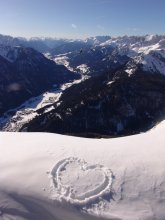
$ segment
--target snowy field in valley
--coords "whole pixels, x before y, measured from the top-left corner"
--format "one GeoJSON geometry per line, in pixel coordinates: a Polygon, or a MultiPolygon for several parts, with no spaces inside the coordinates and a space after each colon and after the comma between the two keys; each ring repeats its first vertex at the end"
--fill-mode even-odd
{"type": "Polygon", "coordinates": [[[18,107],[14,109],[12,109],[3,114],[3,115],[0,119],[0,130],[3,131],[19,131],[19,130],[23,125],[31,120],[38,115],[37,110],[41,109],[41,108],[45,107],[45,112],[49,112],[50,111],[54,108],[53,104],[57,103],[64,90],[70,87],[74,84],[80,83],[81,82],[86,79],[86,77],[82,77],[82,78],[78,80],[74,80],[73,82],[63,84],[60,88],[56,88],[56,86],[52,89],[36,97],[31,98],[18,107]]]}
{"type": "Polygon", "coordinates": [[[155,128],[146,133],[132,136],[112,139],[89,139],[66,136],[56,134],[40,133],[0,133],[0,220],[87,220],[103,220],[107,219],[120,220],[165,220],[165,138],[164,134],[165,130],[165,122],[162,122],[155,128]]]}
{"type": "MultiPolygon", "coordinates": [[[[49,112],[50,111],[54,108],[53,104],[57,103],[64,90],[70,87],[75,84],[77,84],[89,78],[88,76],[84,75],[82,75],[81,79],[75,80],[71,82],[63,84],[62,84],[58,89],[56,85],[50,90],[45,92],[39,96],[33,97],[26,101],[22,104],[16,108],[12,109],[11,109],[3,114],[0,118],[0,131],[13,131],[11,132],[19,131],[22,126],[26,123],[35,118],[38,114],[38,110],[44,107],[45,108],[45,112],[49,112]]],[[[69,63],[65,61],[66,56],[63,56],[68,54],[58,55],[54,60],[58,65],[62,65],[66,66],[67,69],[72,71],[75,72],[69,65],[69,63]]],[[[85,73],[85,71],[88,71],[88,69],[84,64],[77,68],[80,69],[80,72],[85,73]]],[[[46,58],[53,60],[53,59],[49,53],[45,54],[44,54],[46,58]]]]}

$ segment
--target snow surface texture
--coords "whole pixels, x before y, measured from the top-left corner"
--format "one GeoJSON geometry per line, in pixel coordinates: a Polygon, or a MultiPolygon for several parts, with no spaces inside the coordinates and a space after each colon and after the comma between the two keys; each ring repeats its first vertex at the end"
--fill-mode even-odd
{"type": "Polygon", "coordinates": [[[59,162],[53,169],[52,172],[54,186],[58,189],[59,193],[59,195],[68,201],[75,204],[86,204],[91,201],[110,192],[112,181],[112,172],[108,169],[102,166],[98,165],[92,165],[88,166],[86,162],[76,158],[69,158],[59,162]]]}
{"type": "Polygon", "coordinates": [[[165,214],[165,138],[164,134],[165,130],[165,122],[161,122],[157,127],[146,133],[132,136],[112,139],[89,139],[65,136],[56,134],[24,133],[0,133],[0,220],[80,220],[101,220],[105,219],[122,220],[165,220],[165,214]]]}

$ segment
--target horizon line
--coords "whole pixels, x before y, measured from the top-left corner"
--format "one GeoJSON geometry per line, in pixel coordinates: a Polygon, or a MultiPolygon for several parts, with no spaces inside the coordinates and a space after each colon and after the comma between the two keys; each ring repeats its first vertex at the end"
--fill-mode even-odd
{"type": "Polygon", "coordinates": [[[35,36],[26,37],[24,36],[17,36],[10,34],[12,35],[8,34],[4,34],[0,33],[0,36],[8,37],[17,38],[19,39],[20,38],[28,40],[35,39],[43,39],[41,38],[46,39],[54,39],[59,40],[57,39],[72,40],[84,40],[89,38],[102,37],[109,37],[113,38],[126,37],[137,37],[154,36],[165,36],[165,34],[156,34],[158,33],[150,34],[149,33],[143,34],[131,35],[127,34],[121,35],[99,35],[89,36],[80,38],[72,37],[74,38],[64,37],[48,36],[44,35],[46,36],[41,35],[35,36]]]}

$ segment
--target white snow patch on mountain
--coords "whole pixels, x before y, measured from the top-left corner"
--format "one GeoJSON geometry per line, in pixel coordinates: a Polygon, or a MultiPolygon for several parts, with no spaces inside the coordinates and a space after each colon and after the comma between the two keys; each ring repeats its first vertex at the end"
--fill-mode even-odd
{"type": "Polygon", "coordinates": [[[151,41],[153,39],[154,35],[147,35],[145,39],[145,41],[151,41]]]}
{"type": "Polygon", "coordinates": [[[133,50],[137,52],[138,53],[142,53],[147,54],[152,51],[159,49],[160,46],[158,42],[157,44],[148,46],[140,47],[141,48],[137,47],[134,48],[133,46],[133,50]]]}
{"type": "MultiPolygon", "coordinates": [[[[143,69],[147,71],[153,72],[157,72],[163,74],[165,74],[165,62],[159,57],[155,57],[154,54],[155,53],[159,54],[163,58],[165,58],[165,41],[164,36],[150,35],[148,35],[144,37],[130,37],[126,36],[122,37],[112,38],[105,42],[101,44],[100,45],[100,46],[105,47],[110,46],[117,49],[119,54],[119,55],[123,56],[125,55],[135,60],[136,63],[141,64],[143,65],[143,69]]],[[[130,71],[128,69],[129,73],[130,75],[130,71]]]]}
{"type": "Polygon", "coordinates": [[[165,62],[162,62],[161,60],[154,56],[150,54],[148,54],[144,56],[143,59],[142,63],[143,65],[143,69],[147,71],[153,72],[157,72],[162,74],[165,75],[165,62]]]}
{"type": "Polygon", "coordinates": [[[125,72],[129,74],[127,75],[130,76],[134,73],[133,69],[126,69],[125,72]]]}
{"type": "Polygon", "coordinates": [[[90,71],[88,66],[86,64],[82,64],[78,66],[77,67],[76,69],[80,70],[80,71],[82,74],[86,74],[90,71]]]}
{"type": "Polygon", "coordinates": [[[61,55],[59,55],[54,58],[55,63],[59,65],[63,65],[69,70],[73,72],[75,72],[73,68],[69,66],[71,65],[70,64],[68,60],[69,59],[66,55],[65,53],[65,55],[63,54],[61,55]]]}

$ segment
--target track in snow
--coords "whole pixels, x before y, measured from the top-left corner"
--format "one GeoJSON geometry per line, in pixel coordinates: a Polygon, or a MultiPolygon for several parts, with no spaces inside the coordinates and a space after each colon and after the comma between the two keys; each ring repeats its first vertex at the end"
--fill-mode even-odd
{"type": "Polygon", "coordinates": [[[81,205],[85,205],[92,201],[105,195],[111,192],[112,180],[112,175],[113,177],[111,170],[101,165],[88,165],[85,161],[75,158],[67,158],[57,163],[53,169],[51,173],[52,174],[53,184],[58,193],[60,197],[61,198],[73,204],[81,205]]]}

